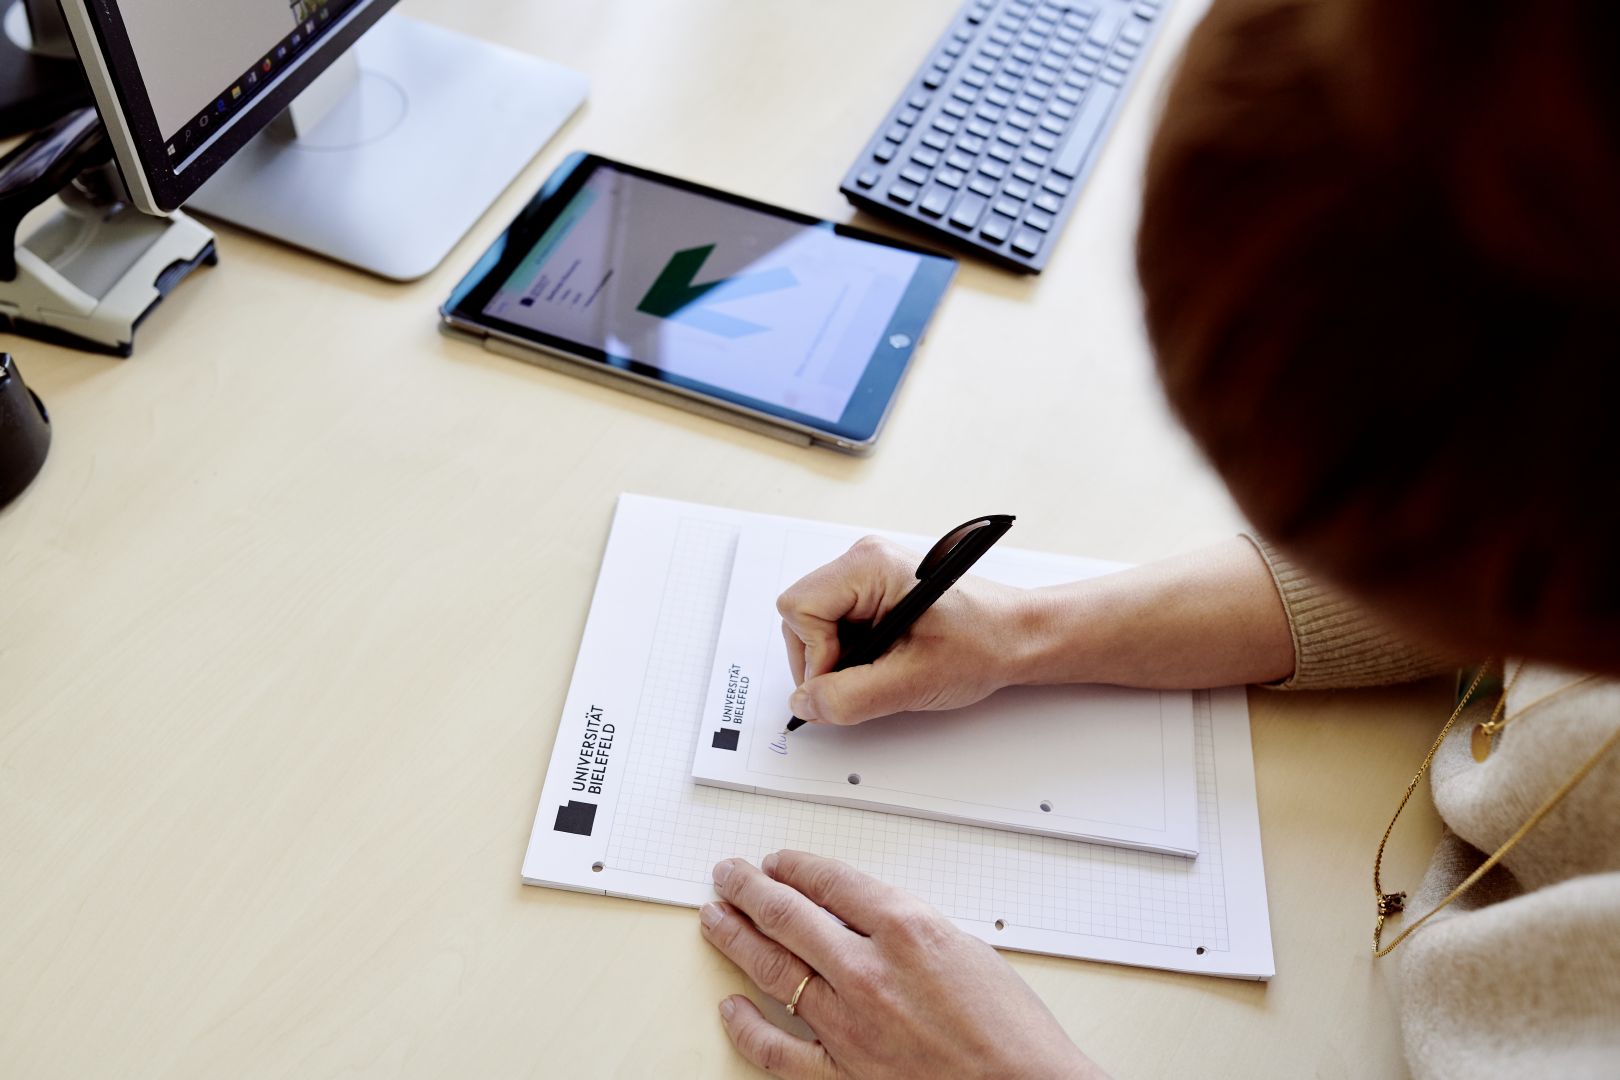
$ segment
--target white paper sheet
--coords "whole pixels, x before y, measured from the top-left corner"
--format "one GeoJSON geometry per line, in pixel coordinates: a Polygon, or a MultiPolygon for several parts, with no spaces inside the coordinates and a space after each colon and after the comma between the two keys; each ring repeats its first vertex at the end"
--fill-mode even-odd
{"type": "MultiPolygon", "coordinates": [[[[1096,686],[1016,687],[959,710],[902,715],[848,728],[816,726],[785,733],[793,686],[774,598],[805,574],[840,555],[866,531],[777,520],[758,522],[739,537],[692,773],[698,783],[1194,857],[1198,842],[1192,694],[1096,686]]],[[[1093,561],[1034,554],[1003,546],[988,552],[973,572],[1021,588],[1048,585],[1107,572],[1115,567],[1093,561]]],[[[920,553],[932,542],[920,537],[890,537],[920,553]]]]}
{"type": "Polygon", "coordinates": [[[1265,979],[1274,972],[1244,690],[1234,689],[1193,695],[1200,854],[1194,859],[702,786],[690,774],[736,546],[743,533],[776,518],[626,494],[619,502],[523,865],[524,882],[695,907],[714,896],[709,875],[714,862],[737,855],[755,862],[771,851],[792,847],[842,859],[932,902],[958,925],[997,947],[1208,974],[1265,979]]]}

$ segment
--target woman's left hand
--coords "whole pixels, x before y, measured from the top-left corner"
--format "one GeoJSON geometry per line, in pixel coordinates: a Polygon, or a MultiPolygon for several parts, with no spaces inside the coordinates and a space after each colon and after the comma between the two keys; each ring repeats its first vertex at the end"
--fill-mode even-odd
{"type": "Polygon", "coordinates": [[[700,913],[703,935],[777,1002],[789,1003],[807,975],[794,1013],[814,1031],[818,1041],[805,1041],[769,1023],[749,998],[736,994],[719,1003],[726,1031],[743,1056],[765,1070],[791,1078],[980,1076],[1095,1077],[1103,1073],[1075,1047],[1042,1002],[995,951],[913,897],[836,861],[791,850],[766,856],[759,869],[739,858],[717,863],[713,877],[722,900],[704,905],[700,913]]]}

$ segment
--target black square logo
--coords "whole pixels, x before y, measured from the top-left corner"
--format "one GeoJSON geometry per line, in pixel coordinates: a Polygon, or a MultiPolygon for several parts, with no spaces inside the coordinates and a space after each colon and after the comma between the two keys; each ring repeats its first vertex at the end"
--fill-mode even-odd
{"type": "Polygon", "coordinates": [[[591,835],[597,804],[570,800],[565,806],[558,807],[554,831],[565,832],[585,836],[591,835]]]}
{"type": "Polygon", "coordinates": [[[713,748],[731,751],[737,751],[739,742],[739,731],[735,729],[722,729],[714,732],[712,742],[713,748]]]}

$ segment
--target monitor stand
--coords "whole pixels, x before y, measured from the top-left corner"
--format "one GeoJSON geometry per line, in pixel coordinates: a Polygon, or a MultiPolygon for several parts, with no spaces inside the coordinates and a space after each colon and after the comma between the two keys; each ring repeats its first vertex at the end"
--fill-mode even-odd
{"type": "Polygon", "coordinates": [[[304,91],[285,114],[246,145],[197,191],[187,208],[395,280],[411,281],[432,271],[586,99],[586,77],[569,69],[392,13],[379,20],[350,51],[304,91]]]}

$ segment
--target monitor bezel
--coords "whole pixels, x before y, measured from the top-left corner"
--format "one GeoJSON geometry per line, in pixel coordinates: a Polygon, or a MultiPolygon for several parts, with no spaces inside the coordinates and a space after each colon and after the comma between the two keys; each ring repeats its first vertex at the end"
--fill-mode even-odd
{"type": "Polygon", "coordinates": [[[64,14],[111,139],[120,170],[138,208],[151,213],[168,213],[180,207],[216,170],[275,118],[398,0],[361,0],[336,18],[335,24],[297,64],[272,80],[214,141],[177,171],[167,156],[167,142],[160,128],[116,0],[63,0],[64,14]]]}

